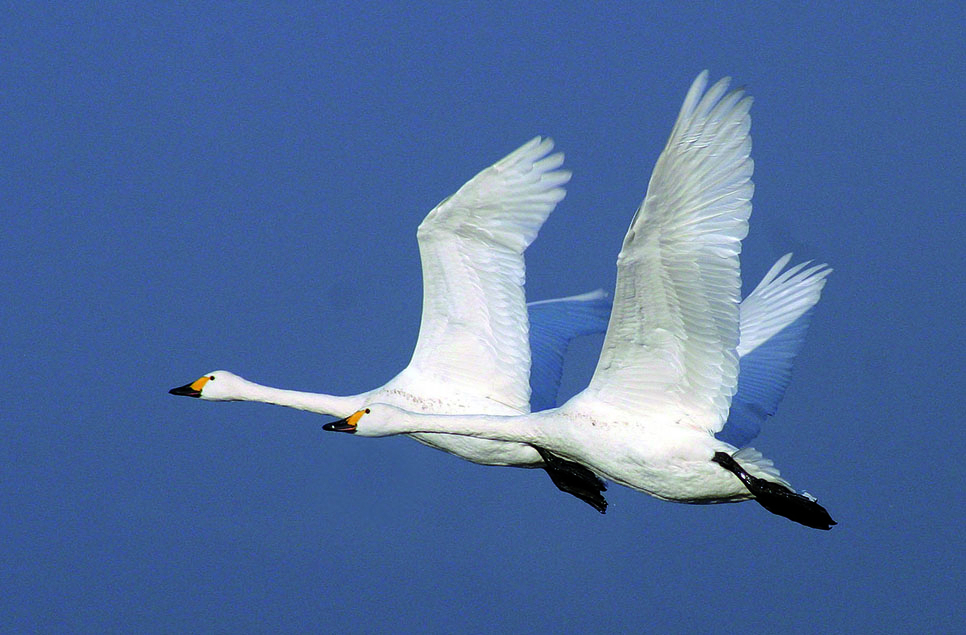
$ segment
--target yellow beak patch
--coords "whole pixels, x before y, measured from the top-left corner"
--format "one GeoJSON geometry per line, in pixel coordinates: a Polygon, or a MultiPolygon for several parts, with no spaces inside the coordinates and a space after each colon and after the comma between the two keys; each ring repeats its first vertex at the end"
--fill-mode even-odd
{"type": "Polygon", "coordinates": [[[346,423],[354,427],[356,426],[359,420],[362,416],[368,412],[368,410],[361,410],[356,412],[351,415],[346,419],[346,423]]]}

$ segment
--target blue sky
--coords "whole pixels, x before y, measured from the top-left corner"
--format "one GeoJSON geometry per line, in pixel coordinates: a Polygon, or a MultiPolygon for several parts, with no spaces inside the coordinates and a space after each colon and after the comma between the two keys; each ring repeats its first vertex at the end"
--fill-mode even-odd
{"type": "MultiPolygon", "coordinates": [[[[605,4],[539,2],[452,7],[331,4],[167,6],[90,3],[77,8],[15,3],[0,11],[0,181],[3,350],[0,467],[0,631],[553,631],[961,631],[963,571],[964,350],[963,155],[964,8],[956,2],[908,8],[892,3],[605,4]],[[554,489],[542,472],[474,466],[406,439],[361,439],[323,433],[319,416],[256,404],[212,404],[171,397],[166,390],[219,367],[270,385],[347,394],[382,384],[407,362],[419,324],[420,276],[414,229],[426,212],[468,178],[536,134],[552,135],[574,173],[568,192],[527,254],[529,299],[536,300],[613,286],[618,248],[690,82],[705,67],[714,79],[730,74],[754,96],[755,206],[742,258],[746,290],[786,251],[834,266],[786,399],[755,443],[795,485],[816,494],[840,524],[829,533],[809,530],[748,504],[704,506],[671,505],[612,484],[605,517],[554,489]]],[[[565,396],[580,391],[594,369],[599,337],[574,344],[563,383],[565,396]]]]}

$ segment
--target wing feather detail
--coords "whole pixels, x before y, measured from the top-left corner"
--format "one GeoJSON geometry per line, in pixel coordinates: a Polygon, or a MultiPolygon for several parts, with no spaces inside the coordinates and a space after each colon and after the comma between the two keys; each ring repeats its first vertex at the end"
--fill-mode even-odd
{"type": "Polygon", "coordinates": [[[529,411],[529,381],[530,359],[527,312],[524,292],[525,268],[523,254],[566,191],[561,187],[570,180],[570,173],[561,169],[563,154],[552,153],[553,140],[537,137],[474,177],[429,213],[417,230],[423,274],[423,305],[419,337],[408,370],[495,400],[525,412],[529,411]]]}
{"type": "Polygon", "coordinates": [[[611,317],[599,362],[587,392],[590,397],[630,413],[667,409],[686,414],[688,424],[714,431],[724,423],[737,382],[740,285],[739,258],[741,243],[747,232],[753,192],[749,109],[753,100],[740,89],[729,92],[727,77],[706,90],[708,72],[702,72],[692,84],[667,143],[654,168],[645,199],[632,220],[618,258],[618,276],[611,317]]]}

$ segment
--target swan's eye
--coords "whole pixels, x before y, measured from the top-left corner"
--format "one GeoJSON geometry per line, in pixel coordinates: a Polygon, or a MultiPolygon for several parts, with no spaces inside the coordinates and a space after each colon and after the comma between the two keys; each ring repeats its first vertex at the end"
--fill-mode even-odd
{"type": "Polygon", "coordinates": [[[368,408],[366,408],[365,411],[366,414],[369,414],[370,413],[370,409],[368,408]]]}
{"type": "Polygon", "coordinates": [[[214,381],[216,379],[215,376],[209,376],[209,380],[214,381]]]}

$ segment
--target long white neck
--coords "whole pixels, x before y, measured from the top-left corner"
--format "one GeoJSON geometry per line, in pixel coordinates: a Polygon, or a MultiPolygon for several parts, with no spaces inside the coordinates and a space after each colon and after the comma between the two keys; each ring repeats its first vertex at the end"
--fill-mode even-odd
{"type": "Polygon", "coordinates": [[[367,394],[346,396],[339,396],[275,388],[244,380],[238,391],[232,395],[235,400],[260,402],[289,407],[321,414],[337,417],[346,417],[363,406],[367,394]]]}
{"type": "Polygon", "coordinates": [[[380,428],[378,436],[418,433],[436,433],[475,437],[499,441],[544,444],[547,440],[542,432],[542,413],[510,416],[488,415],[441,415],[412,413],[395,408],[393,414],[380,428]]]}

